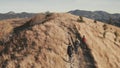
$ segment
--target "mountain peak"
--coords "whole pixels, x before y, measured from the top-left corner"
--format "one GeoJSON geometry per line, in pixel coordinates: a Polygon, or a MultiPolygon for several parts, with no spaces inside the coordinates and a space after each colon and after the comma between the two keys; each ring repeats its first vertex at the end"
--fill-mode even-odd
{"type": "Polygon", "coordinates": [[[6,14],[13,14],[11,15],[17,14],[13,11],[10,11],[6,14]]]}

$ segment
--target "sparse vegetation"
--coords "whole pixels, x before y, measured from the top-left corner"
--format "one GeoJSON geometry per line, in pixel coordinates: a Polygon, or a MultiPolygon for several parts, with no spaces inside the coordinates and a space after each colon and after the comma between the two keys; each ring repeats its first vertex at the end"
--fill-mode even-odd
{"type": "Polygon", "coordinates": [[[106,30],[103,34],[103,38],[105,38],[106,32],[106,30]]]}
{"type": "Polygon", "coordinates": [[[120,36],[120,32],[116,31],[114,33],[116,37],[120,36]]]}
{"type": "Polygon", "coordinates": [[[94,20],[94,23],[97,23],[97,20],[94,20]]]}
{"type": "Polygon", "coordinates": [[[114,41],[117,41],[117,38],[114,38],[114,41]]]}
{"type": "Polygon", "coordinates": [[[120,35],[120,34],[117,30],[116,32],[115,30],[114,35],[117,37],[113,40],[117,41],[117,40],[120,35]]]}
{"type": "Polygon", "coordinates": [[[107,24],[104,24],[103,27],[104,30],[107,30],[108,29],[107,24]]]}
{"type": "Polygon", "coordinates": [[[47,11],[45,12],[46,16],[47,17],[51,16],[52,13],[49,11],[47,11]]]}
{"type": "Polygon", "coordinates": [[[11,33],[13,28],[11,24],[4,22],[0,22],[0,41],[2,42],[8,40],[8,38],[10,34],[11,33]]]}
{"type": "Polygon", "coordinates": [[[45,14],[50,14],[50,11],[46,11],[45,14]]]}
{"type": "Polygon", "coordinates": [[[76,21],[80,22],[84,22],[83,17],[81,16],[78,17],[80,18],[76,21]]]}

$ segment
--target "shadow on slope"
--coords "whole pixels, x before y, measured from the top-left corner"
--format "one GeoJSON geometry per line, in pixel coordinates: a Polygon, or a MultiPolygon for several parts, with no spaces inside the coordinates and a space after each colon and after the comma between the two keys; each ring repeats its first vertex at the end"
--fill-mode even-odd
{"type": "MultiPolygon", "coordinates": [[[[81,38],[82,37],[76,27],[74,28],[75,31],[73,31],[72,29],[68,29],[74,33],[80,42],[81,41],[81,45],[80,45],[84,57],[84,60],[87,63],[85,64],[85,68],[98,68],[96,67],[96,62],[91,52],[90,48],[87,45],[87,44],[82,42],[82,38],[81,38]],[[74,32],[75,32],[75,33],[74,32]]],[[[81,66],[82,63],[83,62],[79,61],[80,65],[81,66]]],[[[74,46],[75,45],[74,42],[72,42],[74,46]]],[[[71,39],[72,39],[72,36],[71,39]]]]}
{"type": "Polygon", "coordinates": [[[18,32],[26,29],[30,29],[28,28],[31,27],[35,25],[44,24],[45,22],[50,20],[51,19],[53,18],[49,17],[53,14],[51,13],[47,14],[37,14],[39,15],[32,17],[34,18],[30,18],[32,19],[30,20],[24,24],[18,27],[14,28],[14,32],[16,33],[20,33],[18,32]]]}

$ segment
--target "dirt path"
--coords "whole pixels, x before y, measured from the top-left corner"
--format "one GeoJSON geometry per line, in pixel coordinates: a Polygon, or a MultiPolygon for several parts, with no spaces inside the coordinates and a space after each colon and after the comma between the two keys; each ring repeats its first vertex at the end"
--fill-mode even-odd
{"type": "MultiPolygon", "coordinates": [[[[86,67],[84,68],[96,68],[96,64],[95,66],[96,63],[93,56],[92,56],[90,48],[88,47],[86,43],[81,42],[80,49],[81,47],[82,53],[84,58],[85,64],[86,67]]],[[[79,40],[82,41],[79,33],[78,32],[78,36],[77,34],[79,40]]]]}
{"type": "MultiPolygon", "coordinates": [[[[73,59],[72,57],[71,68],[97,68],[96,65],[96,63],[93,56],[92,56],[90,48],[88,47],[86,43],[81,42],[81,44],[79,48],[78,49],[78,54],[74,54],[73,59]]],[[[76,35],[80,42],[81,40],[82,42],[82,38],[79,36],[81,36],[79,32],[77,32],[76,35]]]]}

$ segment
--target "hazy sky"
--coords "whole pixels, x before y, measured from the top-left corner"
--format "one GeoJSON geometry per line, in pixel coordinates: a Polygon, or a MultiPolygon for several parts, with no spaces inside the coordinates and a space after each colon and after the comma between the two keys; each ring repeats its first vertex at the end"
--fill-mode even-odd
{"type": "Polygon", "coordinates": [[[72,10],[78,9],[83,10],[88,10],[93,11],[98,10],[102,10],[112,13],[120,13],[120,0],[0,0],[0,13],[4,13],[9,11],[22,12],[43,12],[47,11],[58,12],[66,12],[72,10]]]}

